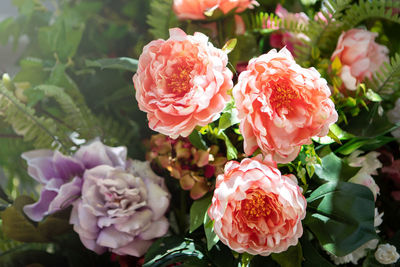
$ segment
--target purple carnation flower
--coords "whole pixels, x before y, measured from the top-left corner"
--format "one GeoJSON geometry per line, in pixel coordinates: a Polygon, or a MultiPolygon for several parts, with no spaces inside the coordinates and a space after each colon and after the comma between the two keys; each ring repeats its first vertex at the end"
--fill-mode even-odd
{"type": "Polygon", "coordinates": [[[129,160],[126,170],[105,165],[98,166],[85,172],[83,181],[81,198],[74,202],[70,219],[70,223],[74,225],[74,230],[78,233],[83,244],[89,249],[99,254],[108,250],[119,255],[130,255],[140,257],[145,253],[155,239],[166,234],[169,226],[168,221],[164,215],[169,205],[170,195],[164,183],[164,179],[158,176],[152,171],[148,162],[142,162],[134,160],[129,160]]]}
{"type": "Polygon", "coordinates": [[[72,157],[64,155],[57,151],[47,150],[36,150],[23,153],[22,156],[27,162],[29,175],[43,185],[39,200],[35,203],[24,207],[24,211],[28,217],[35,221],[40,221],[46,216],[67,207],[81,195],[82,180],[85,170],[101,165],[107,165],[113,167],[124,169],[126,168],[126,163],[127,151],[125,147],[110,147],[103,144],[97,139],[91,143],[80,148],[72,157]]]}

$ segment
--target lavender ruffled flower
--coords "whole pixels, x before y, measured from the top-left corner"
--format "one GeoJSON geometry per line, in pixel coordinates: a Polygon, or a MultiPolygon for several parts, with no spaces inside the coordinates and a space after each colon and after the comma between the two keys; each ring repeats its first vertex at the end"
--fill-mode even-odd
{"type": "Polygon", "coordinates": [[[140,257],[147,251],[155,238],[163,236],[167,232],[169,225],[168,221],[164,215],[169,205],[170,197],[163,180],[152,171],[148,162],[134,161],[130,160],[125,170],[107,165],[102,165],[86,171],[83,178],[82,195],[73,205],[70,221],[74,226],[74,230],[78,233],[83,244],[89,249],[99,254],[108,250],[119,255],[130,255],[140,257]]]}
{"type": "Polygon", "coordinates": [[[72,156],[66,156],[57,151],[47,150],[36,150],[23,153],[22,156],[27,162],[29,175],[43,185],[40,198],[36,203],[24,207],[24,211],[28,217],[35,221],[41,221],[46,216],[67,207],[80,196],[82,184],[82,178],[85,170],[92,168],[99,165],[107,165],[113,167],[126,168],[126,163],[127,151],[125,147],[110,147],[106,146],[96,139],[91,143],[82,147],[72,156]]]}

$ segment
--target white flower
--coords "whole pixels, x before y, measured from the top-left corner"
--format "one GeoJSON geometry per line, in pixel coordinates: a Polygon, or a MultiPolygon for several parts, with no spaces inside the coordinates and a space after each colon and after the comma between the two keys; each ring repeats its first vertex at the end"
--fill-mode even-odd
{"type": "Polygon", "coordinates": [[[391,264],[396,263],[400,256],[397,252],[395,246],[388,244],[382,244],[378,246],[378,248],[375,253],[375,257],[378,262],[382,264],[391,264]]]}
{"type": "MultiPolygon", "coordinates": [[[[388,118],[391,123],[399,123],[400,121],[400,98],[399,98],[396,100],[395,107],[387,113],[388,118]]],[[[391,133],[395,138],[400,139],[400,128],[397,128],[397,129],[391,132],[391,133]]]]}
{"type": "MultiPolygon", "coordinates": [[[[337,265],[345,264],[351,262],[356,265],[358,261],[366,256],[368,250],[374,250],[377,246],[380,240],[376,239],[372,239],[361,246],[355,250],[351,253],[341,257],[338,257],[328,252],[329,255],[333,262],[337,265]]],[[[374,225],[376,229],[382,222],[382,219],[383,213],[379,214],[378,210],[379,209],[375,208],[375,212],[374,225]]],[[[379,231],[377,228],[376,230],[377,234],[379,231]]]]}
{"type": "Polygon", "coordinates": [[[378,155],[379,157],[380,153],[374,151],[362,156],[358,156],[364,152],[356,149],[348,158],[348,164],[353,167],[361,167],[360,171],[358,172],[364,172],[371,175],[377,175],[377,169],[381,168],[382,167],[382,163],[378,160],[378,155]]]}
{"type": "Polygon", "coordinates": [[[379,193],[380,189],[371,175],[377,175],[377,169],[382,167],[382,163],[378,160],[379,152],[371,152],[363,156],[358,156],[363,152],[359,150],[355,150],[348,158],[348,164],[353,167],[361,167],[357,174],[348,180],[348,182],[359,184],[366,186],[372,191],[375,201],[379,193]]]}

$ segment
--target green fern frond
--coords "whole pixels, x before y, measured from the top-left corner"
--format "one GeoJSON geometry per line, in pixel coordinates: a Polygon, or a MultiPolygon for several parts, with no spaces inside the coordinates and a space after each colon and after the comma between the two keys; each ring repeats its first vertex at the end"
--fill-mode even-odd
{"type": "Polygon", "coordinates": [[[132,125],[128,127],[119,123],[119,122],[112,117],[106,116],[101,114],[98,118],[100,123],[103,130],[102,139],[106,144],[111,145],[124,145],[129,144],[132,139],[133,138],[138,136],[138,130],[137,125],[132,125]]]}
{"type": "Polygon", "coordinates": [[[324,5],[323,9],[320,11],[324,17],[325,21],[320,19],[316,20],[310,20],[303,32],[309,39],[304,41],[303,40],[304,45],[295,47],[295,52],[298,57],[298,61],[304,63],[308,62],[310,59],[312,50],[315,46],[323,52],[329,53],[333,50],[336,43],[330,40],[337,40],[342,31],[342,19],[343,13],[349,6],[351,0],[327,0],[324,5]]]}
{"type": "Polygon", "coordinates": [[[94,126],[98,124],[97,118],[95,118],[91,112],[84,103],[81,103],[79,107],[77,105],[70,95],[66,93],[64,89],[53,85],[38,85],[35,89],[43,92],[46,97],[54,98],[61,108],[65,114],[63,121],[71,128],[80,133],[80,137],[88,140],[94,138],[99,135],[99,133],[94,126]]]}
{"type": "Polygon", "coordinates": [[[23,136],[24,140],[30,142],[32,141],[35,147],[40,148],[61,148],[64,150],[68,150],[67,140],[68,140],[62,130],[57,131],[58,125],[55,121],[49,118],[39,117],[35,115],[35,110],[27,106],[15,97],[12,92],[7,89],[1,82],[0,85],[0,116],[4,116],[4,121],[10,124],[15,132],[19,135],[23,136]]]}
{"type": "Polygon", "coordinates": [[[173,0],[151,0],[150,7],[150,11],[147,17],[147,22],[150,27],[149,31],[153,36],[154,38],[158,38],[167,39],[169,35],[169,29],[177,26],[178,22],[177,18],[174,13],[172,8],[173,0]]]}
{"type": "Polygon", "coordinates": [[[353,28],[360,24],[362,22],[368,19],[375,18],[383,19],[397,23],[400,23],[400,15],[393,12],[393,8],[400,8],[400,1],[394,0],[360,0],[359,5],[353,5],[348,9],[343,17],[343,29],[346,30],[353,28]]]}
{"type": "Polygon", "coordinates": [[[274,25],[274,28],[278,28],[281,23],[281,19],[279,17],[272,13],[260,12],[252,12],[254,13],[249,12],[242,15],[243,20],[245,24],[247,30],[252,31],[255,33],[264,34],[268,34],[273,31],[276,31],[273,29],[268,29],[266,28],[268,24],[273,25],[274,25]]]}
{"type": "Polygon", "coordinates": [[[391,58],[390,63],[384,62],[378,71],[373,75],[372,79],[367,80],[367,85],[376,92],[383,94],[388,94],[392,93],[395,89],[399,87],[400,79],[400,55],[397,53],[391,58]]]}

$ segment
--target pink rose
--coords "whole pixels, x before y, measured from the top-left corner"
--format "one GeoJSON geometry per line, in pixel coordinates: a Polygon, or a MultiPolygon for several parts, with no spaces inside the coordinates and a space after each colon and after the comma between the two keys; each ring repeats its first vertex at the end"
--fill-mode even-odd
{"type": "Polygon", "coordinates": [[[179,19],[183,20],[186,19],[190,19],[197,20],[206,19],[205,12],[214,10],[219,9],[225,14],[229,13],[231,10],[235,9],[235,12],[241,12],[248,8],[252,8],[256,5],[258,5],[257,1],[253,0],[174,0],[173,7],[174,11],[179,19]]]}
{"type": "Polygon", "coordinates": [[[136,97],[140,109],[146,112],[150,128],[156,131],[174,138],[181,136],[187,137],[197,125],[204,126],[218,118],[230,98],[227,91],[233,87],[232,73],[226,66],[228,62],[228,58],[225,52],[216,48],[208,41],[208,37],[201,33],[196,32],[193,36],[187,35],[179,28],[170,29],[170,38],[166,40],[159,39],[151,42],[145,46],[139,60],[138,70],[133,78],[136,91],[136,97]]]}
{"type": "Polygon", "coordinates": [[[296,245],[303,232],[301,221],[305,216],[307,203],[294,175],[282,175],[276,167],[276,163],[264,161],[259,156],[251,159],[247,158],[240,163],[232,160],[226,164],[224,174],[217,177],[216,188],[208,214],[214,222],[214,231],[219,237],[221,241],[232,249],[240,253],[246,252],[254,255],[259,254],[266,256],[272,253],[279,253],[287,250],[289,246],[296,245]]]}
{"type": "Polygon", "coordinates": [[[240,130],[244,138],[244,152],[250,156],[259,147],[264,153],[272,154],[275,161],[285,163],[292,161],[297,155],[302,145],[311,143],[311,136],[325,136],[329,130],[329,125],[335,122],[338,117],[334,104],[329,98],[330,90],[325,79],[321,78],[317,70],[313,68],[306,69],[301,67],[296,63],[288,50],[284,48],[278,52],[274,49],[267,53],[251,60],[246,70],[239,75],[238,82],[233,90],[233,94],[239,114],[237,118],[241,119],[240,130]]]}
{"type": "Polygon", "coordinates": [[[357,87],[357,83],[362,82],[366,77],[371,78],[374,73],[378,70],[383,63],[389,61],[388,54],[388,50],[386,46],[380,45],[374,41],[378,34],[362,29],[353,29],[342,33],[339,39],[336,49],[331,57],[332,62],[337,57],[341,60],[342,68],[340,76],[346,89],[351,90],[355,90],[357,87]]]}

